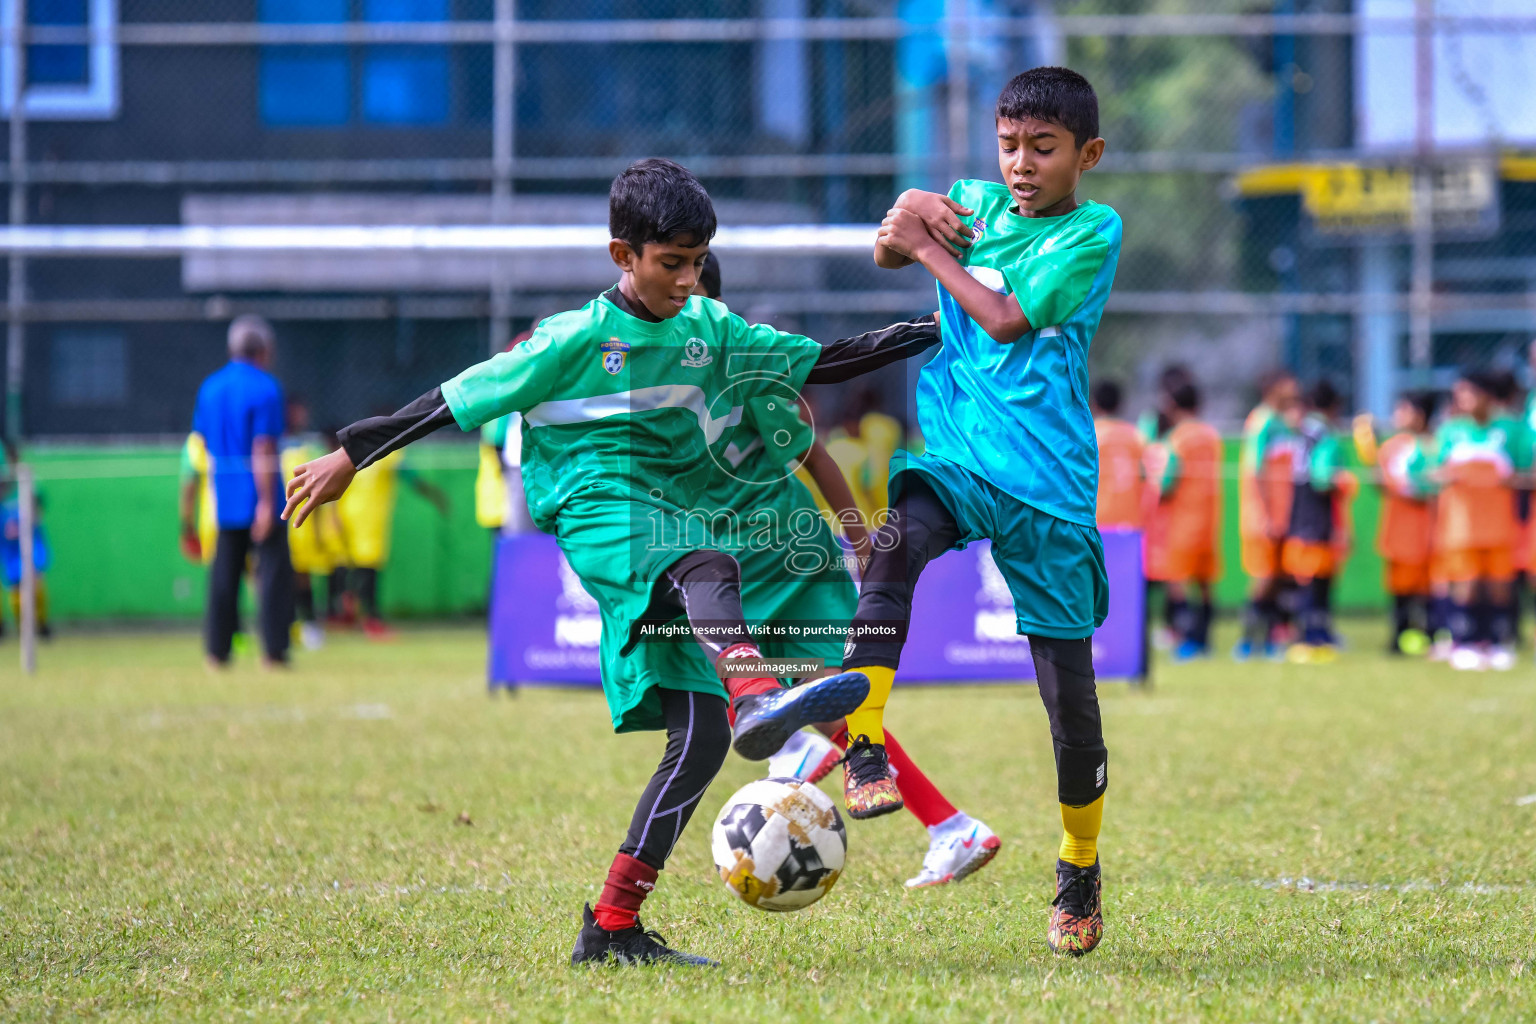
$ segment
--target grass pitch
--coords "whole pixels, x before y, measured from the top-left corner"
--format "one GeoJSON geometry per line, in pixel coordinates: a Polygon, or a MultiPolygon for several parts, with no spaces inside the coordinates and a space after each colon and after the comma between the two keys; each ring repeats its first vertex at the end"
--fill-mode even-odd
{"type": "Polygon", "coordinates": [[[1151,692],[1101,686],[1112,773],[1104,839],[1107,940],[1081,962],[1051,956],[1043,938],[1058,828],[1046,718],[1031,688],[898,689],[889,715],[895,732],[960,806],[988,821],[1005,844],[993,864],[960,886],[908,894],[927,839],[908,814],[850,825],[850,867],[829,898],[799,915],[762,915],[734,901],[712,875],[707,830],[724,798],[759,772],[735,757],[705,799],[644,917],[678,946],[726,961],[719,971],[570,969],[579,906],[594,897],[640,788],[660,753],[660,735],[613,737],[596,694],[549,689],[488,699],[481,678],[483,640],[472,630],[411,632],[390,646],[342,638],[283,676],[241,667],[220,678],[202,671],[194,636],[65,637],[43,651],[39,675],[21,678],[9,644],[0,654],[0,1019],[773,1021],[1012,1020],[1529,1020],[1536,1016],[1536,669],[1476,676],[1376,655],[1380,626],[1354,628],[1355,651],[1331,668],[1212,663],[1163,668],[1151,692]]]}

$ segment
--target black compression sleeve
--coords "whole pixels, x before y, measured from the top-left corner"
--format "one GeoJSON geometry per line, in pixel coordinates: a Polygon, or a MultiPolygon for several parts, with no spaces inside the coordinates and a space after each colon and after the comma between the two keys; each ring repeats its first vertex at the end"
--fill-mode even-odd
{"type": "Polygon", "coordinates": [[[392,452],[434,431],[456,423],[439,387],[435,387],[394,414],[361,420],[342,429],[337,436],[356,469],[365,468],[392,452]]]}
{"type": "Polygon", "coordinates": [[[894,362],[918,355],[940,342],[942,336],[934,315],[912,321],[894,324],[881,329],[827,344],[807,378],[807,384],[824,384],[841,383],[894,362]]]}

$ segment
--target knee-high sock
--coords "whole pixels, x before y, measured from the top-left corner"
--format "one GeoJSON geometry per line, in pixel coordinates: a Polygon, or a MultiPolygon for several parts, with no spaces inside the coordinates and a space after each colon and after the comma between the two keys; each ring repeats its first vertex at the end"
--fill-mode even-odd
{"type": "MultiPolygon", "coordinates": [[[[958,811],[902,748],[893,734],[886,732],[885,743],[898,790],[902,797],[906,808],[926,827],[935,826],[953,817],[958,811]]],[[[845,751],[848,744],[848,731],[845,727],[832,737],[832,742],[845,751]]]]}
{"type": "Polygon", "coordinates": [[[1412,627],[1412,617],[1414,596],[1399,594],[1393,596],[1393,647],[1399,644],[1404,633],[1412,627]]]}
{"type": "Polygon", "coordinates": [[[1213,603],[1207,599],[1203,599],[1199,605],[1195,640],[1202,649],[1210,649],[1210,632],[1214,615],[1213,603]]]}
{"type": "Polygon", "coordinates": [[[867,675],[870,681],[869,694],[857,710],[848,714],[845,720],[849,735],[856,738],[864,734],[872,743],[886,744],[886,735],[883,729],[883,713],[894,684],[895,669],[874,665],[867,665],[857,670],[867,675]]]}
{"type": "Polygon", "coordinates": [[[1063,836],[1059,853],[1060,860],[1081,867],[1091,867],[1097,860],[1097,841],[1102,823],[1104,798],[1102,794],[1089,805],[1076,807],[1065,804],[1060,805],[1063,828],[1063,836]]]}
{"type": "Polygon", "coordinates": [[[1243,639],[1253,646],[1261,646],[1268,642],[1276,618],[1273,599],[1269,597],[1251,598],[1245,607],[1243,621],[1243,639]]]}

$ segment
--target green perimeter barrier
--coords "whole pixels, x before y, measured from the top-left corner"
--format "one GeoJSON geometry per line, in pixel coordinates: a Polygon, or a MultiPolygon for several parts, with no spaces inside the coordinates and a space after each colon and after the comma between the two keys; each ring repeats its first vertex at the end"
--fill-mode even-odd
{"type": "MultiPolygon", "coordinates": [[[[196,620],[202,612],[206,584],[205,569],[182,558],[178,545],[179,446],[35,446],[24,453],[35,472],[53,561],[47,577],[55,620],[196,620]]],[[[387,615],[406,617],[447,617],[484,611],[493,541],[489,532],[475,524],[473,493],[477,449],[468,443],[429,443],[412,447],[406,466],[445,490],[452,504],[445,518],[402,482],[396,507],[390,563],[380,578],[381,599],[387,615]]]]}
{"type": "MultiPolygon", "coordinates": [[[[181,558],[178,548],[177,505],[180,448],[162,445],[35,447],[26,456],[36,473],[54,561],[47,578],[56,620],[193,620],[202,613],[205,571],[181,558]]],[[[474,521],[475,447],[462,443],[426,443],[410,449],[408,466],[449,493],[450,515],[441,518],[428,503],[402,484],[396,510],[391,560],[381,579],[381,595],[387,615],[402,617],[450,617],[481,613],[485,607],[492,550],[492,536],[474,521]]],[[[1356,536],[1353,553],[1335,590],[1338,607],[1345,610],[1380,609],[1384,603],[1381,564],[1374,545],[1380,494],[1362,475],[1362,488],[1355,504],[1356,536]]],[[[1246,587],[1239,560],[1236,469],[1237,442],[1228,442],[1222,540],[1222,575],[1216,594],[1222,607],[1237,607],[1246,587]]]]}

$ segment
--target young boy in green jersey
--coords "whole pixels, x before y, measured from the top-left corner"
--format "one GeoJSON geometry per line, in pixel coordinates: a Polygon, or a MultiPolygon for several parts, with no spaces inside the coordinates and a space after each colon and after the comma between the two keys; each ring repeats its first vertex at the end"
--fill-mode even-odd
{"type": "Polygon", "coordinates": [[[853,817],[886,813],[901,806],[883,748],[883,716],[910,618],[914,586],[924,565],[946,551],[985,538],[1014,598],[1018,633],[1027,635],[1054,745],[1063,836],[1056,865],[1057,888],[1047,936],[1053,950],[1081,955],[1096,947],[1102,933],[1098,839],[1108,765],[1095,689],[1091,637],[1107,612],[1108,590],[1102,543],[1095,522],[1098,470],[1094,423],[1088,402],[1087,352],[1109,293],[1121,245],[1121,220],[1110,207],[1076,198],[1079,180],[1103,155],[1096,95],[1085,78],[1068,69],[1045,67],[1023,72],[1005,85],[996,105],[996,132],[1002,182],[958,181],[946,195],[912,191],[903,194],[882,224],[873,256],[886,269],[920,262],[937,280],[944,345],[920,373],[916,413],[928,448],[921,456],[899,451],[893,460],[890,518],[877,534],[843,664],[870,676],[870,698],[847,719],[851,743],[845,793],[853,817]]]}
{"type": "Polygon", "coordinates": [[[823,346],[810,339],[747,323],[717,302],[692,295],[717,223],[709,196],[694,176],[672,161],[653,159],[634,163],[616,178],[610,192],[610,254],[622,274],[619,284],[579,310],[545,318],[530,339],[444,383],[393,415],[361,421],[340,431],[341,449],[295,470],[284,515],[299,524],[316,504],[339,498],[359,470],[442,426],[471,430],[508,412],[522,413],[522,474],[534,523],[557,537],[565,557],[601,610],[603,682],[615,731],[666,729],[666,754],[642,796],[595,908],[587,906],[572,961],[708,963],[707,959],[671,950],[639,924],[638,910],[731,744],[748,759],[766,759],[804,725],[843,717],[869,692],[865,676],[849,671],[786,690],[768,674],[744,617],[740,568],[708,510],[711,489],[734,447],[747,443],[747,409],[758,402],[793,402],[805,383],[835,383],[932,347],[937,326],[931,317],[823,346]],[[677,619],[685,619],[696,648],[654,641],[677,619]],[[727,725],[727,700],[736,716],[734,731],[727,725]]]}

